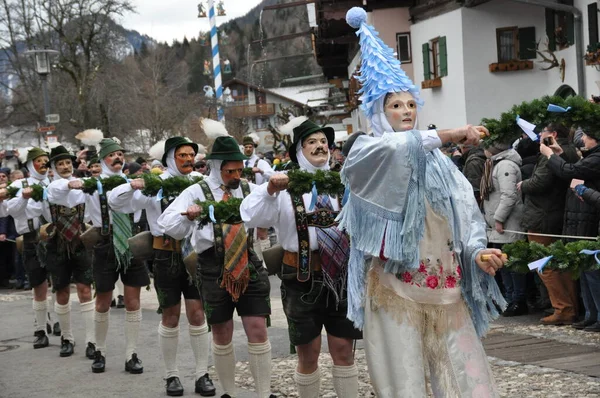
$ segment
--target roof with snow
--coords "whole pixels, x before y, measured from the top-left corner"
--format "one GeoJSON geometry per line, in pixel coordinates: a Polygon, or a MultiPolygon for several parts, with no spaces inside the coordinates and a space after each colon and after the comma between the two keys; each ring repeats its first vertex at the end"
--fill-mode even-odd
{"type": "Polygon", "coordinates": [[[305,85],[288,87],[270,88],[268,90],[279,95],[300,103],[313,107],[315,107],[327,102],[327,98],[329,97],[329,84],[314,84],[312,85],[305,85]],[[321,101],[314,101],[319,100],[321,101]]]}

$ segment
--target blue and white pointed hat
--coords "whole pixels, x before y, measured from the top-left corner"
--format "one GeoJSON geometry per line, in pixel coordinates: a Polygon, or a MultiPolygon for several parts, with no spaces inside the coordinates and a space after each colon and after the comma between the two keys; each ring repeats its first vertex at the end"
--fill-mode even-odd
{"type": "Polygon", "coordinates": [[[381,40],[378,33],[371,25],[367,24],[367,14],[365,10],[359,7],[353,7],[346,13],[346,20],[349,25],[357,30],[356,34],[359,38],[362,62],[358,79],[363,84],[359,92],[362,103],[361,107],[368,119],[372,119],[374,115],[383,112],[383,101],[387,93],[400,92],[410,92],[419,106],[423,105],[418,89],[402,69],[400,62],[394,54],[394,51],[381,40]]]}

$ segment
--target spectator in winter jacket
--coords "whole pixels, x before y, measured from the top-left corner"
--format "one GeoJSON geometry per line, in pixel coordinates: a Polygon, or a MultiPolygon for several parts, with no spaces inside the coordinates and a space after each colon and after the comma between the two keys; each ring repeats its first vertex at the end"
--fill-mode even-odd
{"type": "MultiPolygon", "coordinates": [[[[547,165],[553,174],[566,181],[577,180],[583,180],[586,187],[596,190],[600,190],[600,147],[597,142],[600,138],[600,125],[593,131],[586,131],[582,138],[586,152],[583,158],[577,162],[569,163],[561,157],[564,149],[556,142],[549,146],[542,144],[540,148],[540,153],[548,159],[547,165]]],[[[570,189],[567,191],[563,235],[597,237],[600,213],[594,205],[580,199],[574,191],[570,189]]],[[[598,323],[598,314],[600,299],[600,271],[581,272],[580,282],[583,300],[586,311],[584,320],[574,324],[574,328],[600,332],[600,323],[598,323]]],[[[569,298],[574,302],[572,311],[565,313],[555,313],[551,324],[573,323],[576,313],[577,296],[569,298]]]]}
{"type": "Polygon", "coordinates": [[[530,178],[534,170],[537,160],[539,153],[539,142],[531,140],[529,137],[525,136],[519,142],[515,149],[518,152],[522,159],[521,172],[523,181],[530,178]]]}
{"type": "Polygon", "coordinates": [[[472,186],[477,202],[480,203],[480,186],[485,164],[486,158],[483,148],[479,147],[473,147],[469,148],[465,146],[463,149],[462,164],[463,162],[462,172],[465,176],[472,186]]]}
{"type": "MultiPolygon", "coordinates": [[[[522,160],[518,153],[508,144],[496,143],[485,150],[486,160],[480,189],[483,205],[485,219],[490,229],[488,233],[488,241],[492,247],[501,249],[504,243],[511,243],[524,238],[521,234],[510,232],[504,230],[522,231],[521,222],[523,215],[523,204],[520,196],[517,191],[517,184],[521,182],[521,173],[520,168],[522,160]]],[[[505,290],[506,299],[509,304],[506,310],[508,314],[517,315],[528,313],[526,298],[526,275],[501,269],[501,275],[505,290]]]]}

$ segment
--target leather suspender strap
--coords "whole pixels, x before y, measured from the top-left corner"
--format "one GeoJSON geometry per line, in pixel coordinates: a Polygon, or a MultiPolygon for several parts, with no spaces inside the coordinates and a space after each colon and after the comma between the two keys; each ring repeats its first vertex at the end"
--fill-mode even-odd
{"type": "MultiPolygon", "coordinates": [[[[27,221],[29,232],[35,232],[34,223],[33,224],[33,219],[27,219],[27,221]]],[[[22,182],[22,189],[28,188],[29,186],[27,179],[23,179],[22,182]]]]}
{"type": "Polygon", "coordinates": [[[101,217],[102,226],[101,224],[101,235],[106,236],[110,235],[110,223],[109,208],[107,200],[106,193],[104,192],[101,194],[99,194],[101,217]]]}

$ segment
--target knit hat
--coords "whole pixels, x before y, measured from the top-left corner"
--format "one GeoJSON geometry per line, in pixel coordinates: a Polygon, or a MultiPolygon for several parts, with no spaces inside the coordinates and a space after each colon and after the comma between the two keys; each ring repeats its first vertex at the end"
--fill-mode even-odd
{"type": "Polygon", "coordinates": [[[34,147],[28,151],[26,160],[27,162],[32,161],[41,156],[48,156],[49,154],[41,149],[41,148],[34,147]]]}
{"type": "Polygon", "coordinates": [[[70,159],[74,162],[77,158],[70,153],[64,146],[60,145],[52,149],[50,155],[50,162],[53,163],[57,162],[60,160],[66,159],[70,159]]]}
{"type": "Polygon", "coordinates": [[[238,144],[234,138],[230,136],[218,136],[215,141],[211,153],[204,159],[209,160],[220,160],[241,161],[249,159],[241,152],[238,144]]]}
{"type": "Polygon", "coordinates": [[[141,164],[146,163],[148,162],[143,158],[141,156],[139,157],[134,161],[137,163],[141,165],[141,164]]]}
{"type": "Polygon", "coordinates": [[[98,156],[94,156],[89,160],[87,166],[88,164],[88,168],[89,167],[94,164],[99,164],[100,162],[100,158],[99,160],[98,156]]]}
{"type": "Polygon", "coordinates": [[[511,145],[506,143],[496,142],[491,145],[485,148],[487,151],[493,155],[496,155],[511,148],[511,145]]]}
{"type": "Polygon", "coordinates": [[[111,153],[118,151],[122,151],[125,152],[125,150],[121,147],[122,146],[113,139],[109,138],[105,138],[100,141],[100,143],[99,158],[102,159],[111,153]]]}
{"type": "Polygon", "coordinates": [[[308,119],[301,124],[293,129],[293,141],[290,152],[289,151],[290,160],[295,163],[299,163],[298,162],[295,149],[298,143],[303,141],[305,138],[314,133],[323,132],[326,136],[328,142],[328,146],[333,145],[335,137],[335,130],[331,127],[322,127],[313,122],[308,119]]]}
{"type": "Polygon", "coordinates": [[[162,164],[161,161],[157,160],[153,160],[151,164],[151,168],[157,167],[162,168],[162,164]]]}
{"type": "Polygon", "coordinates": [[[10,176],[11,170],[8,168],[0,168],[0,174],[4,174],[8,177],[10,176]]]}
{"type": "Polygon", "coordinates": [[[142,167],[139,163],[135,162],[129,162],[127,164],[130,176],[131,175],[132,175],[139,171],[142,167]]]}
{"type": "Polygon", "coordinates": [[[164,152],[162,156],[162,165],[167,167],[167,158],[166,160],[167,155],[171,149],[176,149],[183,145],[187,145],[192,147],[195,153],[198,153],[198,145],[193,142],[187,138],[183,137],[172,137],[167,139],[164,145],[164,152]]]}

